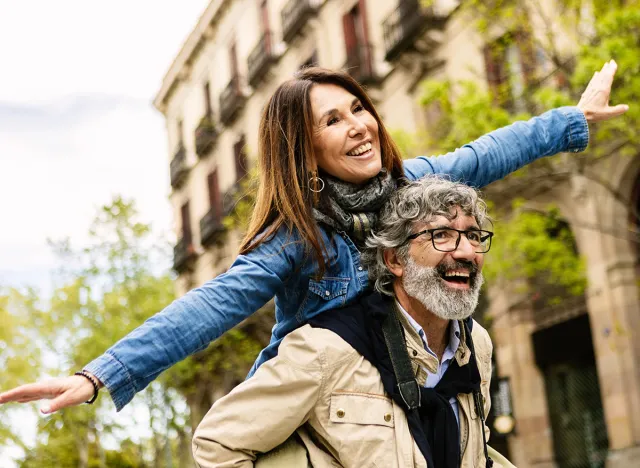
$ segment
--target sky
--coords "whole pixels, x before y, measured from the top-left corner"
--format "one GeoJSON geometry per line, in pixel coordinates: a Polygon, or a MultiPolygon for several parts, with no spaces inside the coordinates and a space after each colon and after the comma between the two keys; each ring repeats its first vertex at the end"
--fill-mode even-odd
{"type": "MultiPolygon", "coordinates": [[[[149,0],[98,2],[71,0],[0,0],[0,285],[31,285],[45,291],[50,289],[52,270],[57,265],[46,240],[70,238],[74,245],[81,245],[97,208],[108,203],[115,194],[135,200],[143,221],[150,222],[158,230],[171,231],[171,210],[168,200],[169,188],[167,140],[162,115],[152,107],[151,102],[176,54],[208,4],[208,0],[149,0]]],[[[7,467],[13,454],[0,453],[0,466],[7,467]]],[[[24,421],[25,438],[32,438],[32,421],[24,421]]]]}

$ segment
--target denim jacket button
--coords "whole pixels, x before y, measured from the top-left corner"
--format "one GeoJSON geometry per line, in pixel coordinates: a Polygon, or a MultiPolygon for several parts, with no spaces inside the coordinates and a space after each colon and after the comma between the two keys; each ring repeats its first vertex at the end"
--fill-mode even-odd
{"type": "Polygon", "coordinates": [[[359,266],[358,269],[358,271],[363,271],[363,267],[361,266],[359,266]]]}
{"type": "Polygon", "coordinates": [[[325,293],[326,296],[330,296],[330,291],[328,290],[326,290],[325,293]]]}

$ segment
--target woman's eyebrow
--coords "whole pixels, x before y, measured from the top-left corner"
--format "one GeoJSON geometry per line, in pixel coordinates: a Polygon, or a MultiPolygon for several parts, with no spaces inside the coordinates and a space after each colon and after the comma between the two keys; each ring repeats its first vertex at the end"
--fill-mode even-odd
{"type": "MultiPolygon", "coordinates": [[[[318,121],[321,122],[324,117],[332,115],[339,111],[335,108],[328,110],[323,113],[318,121]]],[[[350,107],[354,105],[360,101],[360,99],[356,97],[353,100],[351,103],[350,107]]]]}

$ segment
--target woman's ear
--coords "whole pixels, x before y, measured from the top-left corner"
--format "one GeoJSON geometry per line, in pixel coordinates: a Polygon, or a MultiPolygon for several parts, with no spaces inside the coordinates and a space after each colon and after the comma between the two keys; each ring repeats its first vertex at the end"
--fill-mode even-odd
{"type": "Polygon", "coordinates": [[[402,277],[404,270],[404,263],[400,259],[397,254],[395,249],[386,249],[383,253],[383,257],[386,265],[389,270],[394,276],[398,277],[402,277]]]}

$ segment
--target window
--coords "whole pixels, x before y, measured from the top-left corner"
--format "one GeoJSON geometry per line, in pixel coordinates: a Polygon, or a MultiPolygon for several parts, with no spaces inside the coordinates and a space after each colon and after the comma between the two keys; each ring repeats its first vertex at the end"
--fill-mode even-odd
{"type": "Polygon", "coordinates": [[[190,217],[190,213],[189,202],[187,201],[182,205],[181,210],[182,234],[183,239],[187,245],[192,245],[192,237],[190,217]]]}
{"type": "Polygon", "coordinates": [[[204,86],[204,95],[205,103],[206,115],[210,117],[212,114],[211,96],[210,91],[210,83],[207,81],[204,86]]]}
{"type": "Polygon", "coordinates": [[[218,219],[222,216],[222,210],[221,199],[218,182],[217,169],[208,174],[207,179],[208,190],[210,206],[216,213],[215,217],[218,219]]]}
{"type": "Polygon", "coordinates": [[[353,72],[369,71],[371,62],[371,52],[368,46],[368,34],[366,20],[366,7],[365,0],[359,0],[358,4],[351,9],[348,13],[343,16],[343,27],[348,71],[353,72]]]}
{"type": "Polygon", "coordinates": [[[358,4],[351,9],[348,13],[343,16],[343,27],[347,52],[354,50],[359,46],[367,43],[367,37],[366,25],[363,13],[365,8],[364,1],[360,0],[358,4]]]}
{"type": "Polygon", "coordinates": [[[177,141],[178,141],[180,145],[182,145],[183,137],[183,121],[182,119],[178,119],[176,125],[176,131],[177,141]]]}
{"type": "Polygon", "coordinates": [[[514,111],[525,111],[525,92],[527,85],[535,80],[536,60],[536,55],[531,36],[526,32],[521,31],[513,33],[508,33],[486,46],[484,52],[487,78],[489,86],[499,104],[514,111]]]}
{"type": "Polygon", "coordinates": [[[269,33],[270,30],[269,25],[269,19],[268,4],[267,0],[260,0],[260,22],[263,33],[269,33]]]}
{"type": "Polygon", "coordinates": [[[271,55],[271,39],[269,23],[269,17],[268,4],[267,0],[260,0],[260,8],[259,6],[260,14],[260,24],[262,32],[264,36],[264,51],[267,56],[271,55]]]}
{"type": "Polygon", "coordinates": [[[239,69],[238,69],[237,46],[235,40],[230,44],[229,50],[230,66],[230,73],[232,77],[238,76],[239,69]]]}

